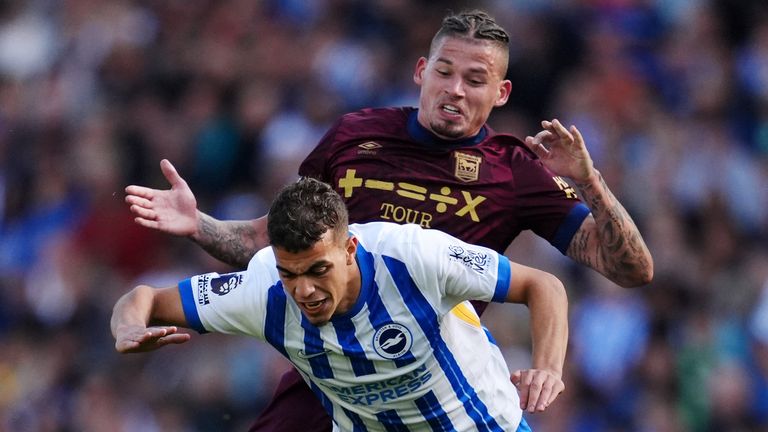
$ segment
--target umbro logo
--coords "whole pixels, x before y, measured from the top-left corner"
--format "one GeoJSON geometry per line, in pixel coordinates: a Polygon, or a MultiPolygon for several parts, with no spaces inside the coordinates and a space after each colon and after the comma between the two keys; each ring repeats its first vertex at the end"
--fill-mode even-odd
{"type": "Polygon", "coordinates": [[[373,141],[369,141],[358,145],[359,151],[358,149],[358,154],[362,154],[373,155],[377,154],[378,149],[382,148],[382,145],[373,141]]]}
{"type": "Polygon", "coordinates": [[[327,349],[323,349],[322,351],[310,353],[307,353],[303,350],[299,350],[297,353],[298,357],[302,358],[303,359],[309,359],[323,355],[325,355],[331,352],[331,350],[327,349]]]}

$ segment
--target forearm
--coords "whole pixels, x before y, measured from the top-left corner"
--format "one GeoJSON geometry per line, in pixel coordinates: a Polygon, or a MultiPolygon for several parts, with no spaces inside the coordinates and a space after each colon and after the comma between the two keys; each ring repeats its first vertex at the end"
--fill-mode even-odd
{"type": "Polygon", "coordinates": [[[266,216],[258,219],[246,221],[221,221],[199,211],[199,225],[198,232],[190,238],[212,256],[238,269],[243,269],[247,267],[250,260],[257,251],[269,245],[266,229],[266,216]]]}
{"type": "Polygon", "coordinates": [[[598,271],[614,282],[625,287],[637,286],[649,283],[653,276],[653,263],[651,255],[636,225],[625,209],[612,193],[598,170],[593,170],[594,174],[584,181],[575,183],[581,197],[591,210],[594,221],[586,221],[573,238],[567,253],[573,259],[598,271]]]}
{"type": "Polygon", "coordinates": [[[532,367],[536,369],[549,370],[561,378],[564,365],[568,342],[568,301],[564,287],[560,281],[552,275],[545,284],[539,284],[531,289],[527,303],[530,312],[531,320],[532,354],[532,367]]]}

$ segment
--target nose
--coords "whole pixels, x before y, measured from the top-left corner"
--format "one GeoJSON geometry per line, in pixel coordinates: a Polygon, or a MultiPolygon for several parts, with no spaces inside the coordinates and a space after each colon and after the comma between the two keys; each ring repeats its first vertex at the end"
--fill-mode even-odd
{"type": "Polygon", "coordinates": [[[456,98],[460,98],[465,96],[464,85],[463,81],[460,77],[456,76],[456,77],[448,82],[445,90],[448,95],[456,98]]]}
{"type": "Polygon", "coordinates": [[[304,277],[298,277],[296,281],[295,290],[295,294],[297,298],[309,298],[314,293],[315,289],[314,284],[310,278],[304,277]]]}

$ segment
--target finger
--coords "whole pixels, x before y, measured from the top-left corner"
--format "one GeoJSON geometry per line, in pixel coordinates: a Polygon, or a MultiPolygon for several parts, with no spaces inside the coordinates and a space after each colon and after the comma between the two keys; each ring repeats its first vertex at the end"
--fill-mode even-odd
{"type": "Polygon", "coordinates": [[[178,185],[183,185],[187,182],[180,176],[174,166],[167,159],[163,159],[160,164],[161,170],[164,176],[171,186],[174,187],[178,185]]]}
{"type": "Polygon", "coordinates": [[[573,137],[567,129],[563,126],[559,120],[555,119],[552,122],[553,129],[556,134],[560,137],[562,138],[566,138],[573,141],[573,137]]]}
{"type": "Polygon", "coordinates": [[[521,376],[522,372],[520,370],[516,370],[511,376],[510,379],[511,381],[516,387],[519,386],[521,380],[521,376]]]}
{"type": "Polygon", "coordinates": [[[146,219],[139,217],[135,217],[137,218],[134,218],[135,223],[143,227],[154,229],[159,229],[160,225],[158,221],[146,219]]]}
{"type": "Polygon", "coordinates": [[[537,379],[531,379],[528,388],[528,392],[527,411],[531,413],[535,412],[538,403],[539,403],[542,386],[541,382],[537,379]]]}
{"type": "Polygon", "coordinates": [[[549,394],[548,405],[549,405],[554,402],[555,399],[564,391],[565,387],[564,383],[562,381],[558,380],[553,389],[550,395],[549,394]]]}
{"type": "Polygon", "coordinates": [[[549,150],[540,142],[539,142],[534,138],[529,136],[526,137],[524,142],[529,149],[538,157],[542,159],[546,158],[549,154],[549,150]]]}
{"type": "Polygon", "coordinates": [[[549,405],[552,392],[552,384],[548,382],[545,382],[542,387],[541,391],[539,395],[538,402],[536,408],[536,412],[544,412],[549,405]]]}
{"type": "Polygon", "coordinates": [[[127,204],[134,205],[144,208],[152,208],[152,201],[146,198],[134,195],[127,195],[124,199],[127,204]]]}
{"type": "Polygon", "coordinates": [[[125,188],[126,194],[144,198],[151,200],[154,195],[154,190],[146,187],[134,185],[130,185],[125,188]]]}
{"type": "Polygon", "coordinates": [[[570,130],[571,134],[573,135],[575,139],[580,145],[584,145],[585,142],[583,137],[581,133],[575,125],[571,125],[570,130]]]}
{"type": "Polygon", "coordinates": [[[168,335],[158,339],[158,344],[160,345],[177,344],[181,344],[186,342],[191,339],[191,335],[186,333],[177,333],[175,334],[168,335]]]}
{"type": "Polygon", "coordinates": [[[153,210],[141,207],[137,205],[133,205],[128,209],[137,216],[144,219],[151,220],[157,220],[157,213],[153,210]]]}
{"type": "Polygon", "coordinates": [[[528,406],[529,401],[530,379],[530,374],[518,370],[519,376],[518,386],[518,391],[520,399],[520,409],[525,410],[528,406]]]}

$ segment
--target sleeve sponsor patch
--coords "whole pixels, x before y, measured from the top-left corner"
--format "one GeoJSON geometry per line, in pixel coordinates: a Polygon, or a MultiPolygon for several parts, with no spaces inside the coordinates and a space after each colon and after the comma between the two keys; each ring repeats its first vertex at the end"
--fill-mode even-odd
{"type": "Polygon", "coordinates": [[[470,268],[480,274],[484,274],[490,262],[490,255],[483,251],[470,250],[458,245],[448,245],[449,255],[449,259],[459,262],[470,268]]]}

